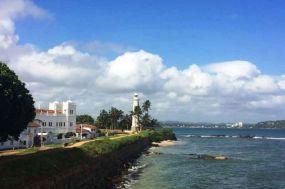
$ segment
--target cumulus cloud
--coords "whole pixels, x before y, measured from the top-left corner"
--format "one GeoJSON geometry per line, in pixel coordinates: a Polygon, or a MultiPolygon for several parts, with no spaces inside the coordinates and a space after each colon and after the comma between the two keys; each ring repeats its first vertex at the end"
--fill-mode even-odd
{"type": "Polygon", "coordinates": [[[0,1],[0,59],[7,61],[8,65],[12,68],[27,85],[34,97],[38,105],[46,104],[50,101],[73,99],[78,105],[78,111],[82,113],[98,114],[101,109],[116,106],[128,112],[131,108],[131,97],[134,92],[139,92],[143,99],[149,98],[153,103],[152,114],[163,120],[213,121],[255,121],[267,119],[281,119],[284,113],[285,97],[285,76],[274,76],[263,74],[254,63],[240,60],[216,63],[211,63],[205,66],[191,65],[185,69],[179,69],[175,66],[171,67],[165,66],[160,56],[144,50],[132,51],[117,49],[120,55],[111,60],[88,51],[80,50],[73,44],[64,42],[45,51],[40,51],[31,44],[21,45],[17,43],[19,37],[15,32],[15,19],[30,16],[37,18],[45,17],[50,13],[38,7],[31,1],[20,0],[10,1],[0,1]]]}
{"type": "Polygon", "coordinates": [[[120,56],[119,56],[114,60],[109,62],[104,72],[98,77],[96,81],[97,85],[104,89],[108,91],[126,91],[130,92],[131,91],[137,91],[144,92],[153,91],[157,90],[160,86],[161,81],[160,80],[159,75],[163,68],[162,60],[159,56],[141,50],[136,52],[127,52],[120,56]]]}
{"type": "Polygon", "coordinates": [[[19,36],[15,34],[15,29],[14,20],[23,17],[27,16],[31,16],[35,18],[39,18],[48,17],[51,15],[48,12],[35,5],[35,4],[28,0],[4,0],[0,1],[0,48],[2,48],[6,49],[10,46],[17,43],[19,36]]]}
{"type": "Polygon", "coordinates": [[[254,77],[259,74],[260,74],[260,72],[255,65],[247,61],[228,61],[230,62],[226,62],[216,63],[205,66],[205,70],[211,73],[223,75],[234,78],[234,79],[243,78],[250,78],[254,77]]]}

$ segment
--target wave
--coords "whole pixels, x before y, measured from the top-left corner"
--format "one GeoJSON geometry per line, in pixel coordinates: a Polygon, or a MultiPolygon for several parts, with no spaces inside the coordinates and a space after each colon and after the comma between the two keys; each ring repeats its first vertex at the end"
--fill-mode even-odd
{"type": "Polygon", "coordinates": [[[127,173],[122,176],[122,182],[118,183],[115,188],[118,189],[127,189],[131,188],[132,185],[137,181],[139,176],[144,168],[147,167],[147,164],[144,164],[140,165],[137,161],[137,163],[133,165],[129,168],[128,167],[127,173]]]}
{"type": "Polygon", "coordinates": [[[269,137],[265,137],[266,139],[277,140],[285,140],[285,138],[281,138],[269,137]]]}
{"type": "Polygon", "coordinates": [[[244,135],[185,135],[185,137],[190,138],[192,137],[197,138],[236,138],[253,139],[259,139],[276,140],[285,140],[285,138],[283,137],[270,137],[260,136],[244,135]]]}

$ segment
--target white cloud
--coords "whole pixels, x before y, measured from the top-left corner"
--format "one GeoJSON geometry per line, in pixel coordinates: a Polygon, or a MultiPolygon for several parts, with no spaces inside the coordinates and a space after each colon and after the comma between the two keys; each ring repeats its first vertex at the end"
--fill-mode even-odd
{"type": "Polygon", "coordinates": [[[182,71],[179,71],[175,68],[171,68],[166,70],[161,74],[162,78],[166,78],[166,82],[163,88],[167,91],[175,91],[180,94],[199,95],[207,95],[212,83],[212,79],[208,73],[204,72],[196,65],[190,65],[189,68],[182,71]]]}
{"type": "Polygon", "coordinates": [[[205,70],[211,73],[218,74],[220,74],[231,77],[235,79],[240,78],[250,78],[254,77],[260,73],[260,72],[255,65],[247,61],[230,61],[228,62],[224,62],[211,64],[205,67],[205,70]]]}
{"type": "MultiPolygon", "coordinates": [[[[47,11],[40,8],[30,1],[19,0],[13,1],[0,1],[0,59],[7,61],[10,67],[16,71],[20,78],[26,82],[38,104],[45,104],[50,101],[71,99],[77,102],[79,112],[95,115],[103,108],[108,108],[115,106],[128,111],[132,108],[130,103],[133,92],[139,92],[142,98],[149,98],[153,103],[152,113],[160,119],[169,120],[214,121],[242,120],[251,121],[263,120],[267,118],[274,119],[281,119],[284,113],[285,97],[285,76],[272,76],[263,74],[253,63],[246,61],[233,61],[209,64],[205,66],[191,65],[187,68],[181,70],[174,66],[168,67],[163,64],[163,59],[158,55],[142,50],[130,52],[130,51],[123,52],[122,48],[110,45],[105,45],[122,54],[112,60],[91,54],[83,50],[78,50],[75,45],[65,42],[45,51],[40,51],[31,44],[19,45],[17,42],[19,37],[15,32],[14,20],[26,16],[40,18],[48,15],[47,11]]],[[[95,44],[96,49],[104,44],[95,44]]]]}
{"type": "Polygon", "coordinates": [[[160,80],[159,75],[163,68],[162,60],[159,56],[141,50],[136,52],[128,52],[118,57],[114,60],[108,63],[104,72],[104,73],[97,78],[97,85],[106,90],[111,91],[117,91],[115,90],[122,91],[154,91],[158,89],[160,85],[160,80]]]}
{"type": "Polygon", "coordinates": [[[15,34],[15,32],[14,19],[15,19],[27,16],[31,16],[35,18],[39,18],[48,17],[51,15],[46,11],[37,6],[32,2],[28,0],[1,0],[0,3],[0,48],[2,48],[6,49],[10,46],[17,43],[19,36],[15,34]]]}

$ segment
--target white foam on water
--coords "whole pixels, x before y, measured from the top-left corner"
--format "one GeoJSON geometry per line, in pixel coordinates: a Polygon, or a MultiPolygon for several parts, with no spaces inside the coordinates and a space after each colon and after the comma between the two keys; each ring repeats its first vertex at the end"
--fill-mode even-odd
{"type": "Polygon", "coordinates": [[[285,140],[285,138],[281,138],[271,137],[265,137],[266,139],[273,140],[285,140]]]}
{"type": "Polygon", "coordinates": [[[253,139],[263,139],[263,137],[255,136],[254,135],[253,139]]]}
{"type": "Polygon", "coordinates": [[[215,138],[217,136],[205,135],[200,136],[203,138],[215,138]]]}

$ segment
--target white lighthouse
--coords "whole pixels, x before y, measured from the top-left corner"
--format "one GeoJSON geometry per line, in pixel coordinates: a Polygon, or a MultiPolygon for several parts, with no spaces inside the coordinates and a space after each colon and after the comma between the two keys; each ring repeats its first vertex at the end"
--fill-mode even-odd
{"type": "MultiPolygon", "coordinates": [[[[131,131],[138,131],[139,129],[139,124],[138,115],[132,115],[132,122],[131,131]]],[[[136,107],[139,106],[139,100],[138,95],[136,92],[133,97],[133,109],[132,109],[134,113],[136,107]]]]}

